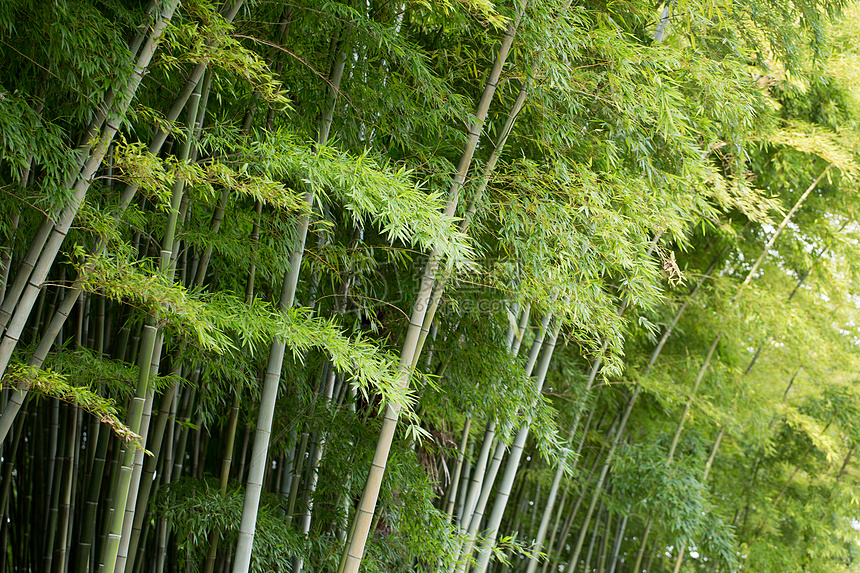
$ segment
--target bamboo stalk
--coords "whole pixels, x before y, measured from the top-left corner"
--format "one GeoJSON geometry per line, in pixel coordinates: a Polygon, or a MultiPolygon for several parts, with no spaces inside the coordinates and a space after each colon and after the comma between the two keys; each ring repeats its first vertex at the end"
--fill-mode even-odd
{"type": "Polygon", "coordinates": [[[768,241],[761,253],[739,288],[735,298],[739,296],[744,288],[749,284],[757,270],[770,253],[770,251],[779,236],[793,216],[802,205],[805,200],[827,174],[831,168],[829,164],[800,197],[795,203],[791,210],[786,214],[784,218],[768,241]]]}
{"type": "MultiPolygon", "coordinates": [[[[563,468],[567,459],[567,454],[565,453],[559,463],[555,473],[546,504],[533,546],[533,554],[528,565],[527,573],[535,573],[539,560],[538,554],[543,548],[543,543],[552,513],[559,486],[564,473],[563,468]]],[[[604,342],[599,356],[592,365],[583,393],[583,403],[587,400],[602,361],[602,357],[607,347],[607,342],[604,342]]],[[[578,428],[583,408],[578,406],[568,437],[568,443],[572,440],[578,428]]]]}
{"type": "Polygon", "coordinates": [[[468,560],[473,550],[478,530],[483,519],[485,509],[503,457],[505,449],[504,443],[500,439],[496,446],[493,457],[487,470],[482,486],[481,493],[471,518],[468,522],[468,528],[466,532],[466,539],[461,548],[458,558],[449,570],[453,572],[456,568],[457,573],[462,573],[468,567],[468,560]]]}
{"type": "Polygon", "coordinates": [[[479,455],[469,479],[470,486],[464,504],[464,510],[459,522],[459,527],[461,532],[465,532],[466,528],[470,522],[476,506],[479,495],[484,484],[484,479],[489,461],[489,455],[491,447],[495,439],[495,433],[496,423],[494,419],[487,422],[481,448],[479,455]]]}
{"type": "Polygon", "coordinates": [[[638,571],[645,554],[653,521],[650,514],[646,521],[637,555],[634,566],[634,571],[638,571]]]}
{"type": "MultiPolygon", "coordinates": [[[[612,526],[612,512],[607,508],[603,531],[602,541],[598,555],[597,562],[598,563],[597,570],[601,572],[605,571],[606,560],[609,549],[609,541],[611,536],[612,526]]],[[[620,520],[616,519],[616,528],[618,528],[620,524],[620,520]]]]}
{"type": "MultiPolygon", "coordinates": [[[[226,434],[227,439],[221,466],[219,482],[219,491],[222,497],[226,496],[233,454],[240,402],[240,397],[238,392],[234,397],[228,422],[226,434]]],[[[208,550],[204,573],[213,573],[220,537],[220,533],[217,527],[213,527],[209,536],[209,550],[208,550]]]]}
{"type": "MultiPolygon", "coordinates": [[[[461,479],[459,487],[460,491],[467,491],[467,486],[470,482],[471,475],[473,470],[472,463],[475,445],[474,443],[469,443],[468,452],[466,457],[464,469],[461,473],[461,479]]],[[[461,494],[457,500],[457,512],[454,517],[456,523],[460,523],[464,521],[464,517],[466,509],[466,496],[461,494]]]]}
{"type": "MultiPolygon", "coordinates": [[[[591,571],[591,558],[599,535],[600,521],[604,514],[605,504],[603,499],[601,499],[598,508],[596,516],[594,518],[594,525],[590,528],[591,532],[591,535],[584,563],[584,571],[591,571]]],[[[583,526],[583,530],[589,530],[589,523],[587,520],[583,526]]]]}
{"type": "MultiPolygon", "coordinates": [[[[117,100],[106,114],[105,127],[84,163],[82,169],[73,184],[68,186],[73,190],[72,198],[56,222],[51,224],[50,234],[40,232],[39,237],[44,235],[46,239],[43,248],[34,242],[34,250],[41,251],[33,268],[13,313],[7,321],[4,313],[0,311],[0,322],[6,327],[0,346],[0,377],[4,374],[39,292],[85,197],[96,172],[100,167],[117,131],[156,50],[158,42],[179,4],[179,0],[170,0],[164,4],[157,20],[152,26],[135,64],[133,72],[117,100]]],[[[9,430],[0,425],[0,439],[9,430]]]]}
{"type": "Polygon", "coordinates": [[[684,425],[693,401],[698,391],[699,386],[710,364],[711,359],[722,335],[718,334],[715,338],[710,347],[703,363],[699,371],[692,390],[683,411],[666,459],[666,466],[671,465],[679,441],[684,428],[684,425]]]}
{"type": "MultiPolygon", "coordinates": [[[[565,532],[563,536],[558,535],[559,527],[565,503],[565,499],[569,494],[569,487],[566,487],[564,495],[560,506],[557,512],[556,520],[551,534],[549,538],[550,542],[547,548],[546,555],[546,560],[542,569],[542,573],[547,573],[548,568],[552,561],[552,552],[555,545],[556,541],[563,542],[567,537],[573,518],[582,502],[584,490],[578,497],[575,507],[568,520],[567,519],[563,528],[565,532]]],[[[583,428],[575,453],[573,464],[573,469],[577,466],[580,454],[584,445],[586,435],[591,425],[595,409],[592,408],[583,428]]],[[[602,450],[596,459],[594,465],[589,471],[588,476],[584,481],[586,484],[595,470],[597,461],[602,454],[602,450]]],[[[605,411],[595,426],[600,427],[606,414],[605,411]]],[[[557,569],[556,565],[553,569],[557,569]]]]}
{"type": "Polygon", "coordinates": [[[67,409],[68,429],[66,436],[66,453],[63,466],[63,478],[59,511],[59,523],[57,531],[56,543],[58,546],[55,550],[54,565],[53,570],[57,573],[62,573],[66,568],[67,547],[70,525],[75,463],[76,455],[75,443],[78,432],[80,420],[80,409],[70,405],[67,409]]]}
{"type": "MultiPolygon", "coordinates": [[[[16,460],[23,433],[25,416],[21,416],[15,425],[14,434],[8,448],[4,452],[4,459],[2,465],[2,482],[0,482],[0,515],[3,537],[0,549],[3,553],[2,562],[6,563],[7,546],[5,538],[14,522],[8,518],[10,511],[13,476],[13,471],[16,467],[16,460]]],[[[18,467],[18,475],[23,474],[22,468],[18,467]]],[[[27,543],[20,543],[22,548],[27,547],[27,543]]],[[[24,559],[18,559],[19,564],[24,559]]]]}
{"type": "MultiPolygon", "coordinates": [[[[481,480],[474,480],[466,499],[474,499],[475,493],[480,493],[478,500],[470,511],[469,515],[465,515],[465,507],[462,515],[458,515],[458,523],[467,524],[465,531],[466,537],[460,548],[459,557],[456,563],[452,565],[451,572],[456,568],[458,572],[463,572],[474,547],[478,529],[483,519],[485,509],[503,457],[505,449],[504,443],[499,440],[489,467],[481,480]]],[[[532,343],[527,361],[523,371],[526,376],[531,376],[541,350],[544,345],[545,335],[552,315],[548,313],[542,317],[539,328],[532,343]]],[[[495,421],[490,420],[486,426],[489,431],[485,431],[484,446],[491,444],[495,434],[495,421]]],[[[512,343],[512,352],[515,343],[512,343]]]]}
{"type": "Polygon", "coordinates": [[[554,543],[560,527],[561,521],[570,491],[569,487],[565,487],[562,497],[555,512],[555,519],[553,523],[553,527],[549,535],[549,543],[546,549],[546,557],[540,573],[546,573],[550,564],[552,552],[554,548],[554,543]]]}
{"type": "Polygon", "coordinates": [[[445,498],[443,499],[442,506],[449,517],[449,519],[453,517],[453,511],[457,497],[457,493],[468,441],[472,418],[471,412],[467,416],[462,433],[460,444],[457,450],[457,460],[445,498]]]}
{"type": "MultiPolygon", "coordinates": [[[[177,391],[177,385],[173,384],[162,396],[154,431],[149,439],[151,455],[147,457],[140,476],[138,480],[140,484],[137,493],[135,507],[145,508],[150,497],[157,489],[155,482],[155,472],[159,459],[159,455],[164,439],[165,430],[170,418],[170,413],[177,391]]],[[[130,514],[132,525],[126,554],[133,558],[136,554],[145,515],[145,511],[137,510],[130,514]]],[[[182,356],[185,344],[180,344],[176,357],[174,371],[170,374],[177,379],[181,374],[181,362],[178,358],[182,356]]]]}
{"type": "Polygon", "coordinates": [[[94,455],[85,497],[83,515],[81,522],[81,531],[78,542],[76,565],[74,571],[87,572],[91,556],[96,523],[96,519],[104,473],[105,460],[111,435],[108,431],[98,433],[97,444],[93,447],[94,455]]]}
{"type": "Polygon", "coordinates": [[[615,537],[608,573],[615,573],[616,568],[619,561],[620,550],[629,515],[629,506],[627,511],[626,511],[619,524],[615,537]]]}
{"type": "MultiPolygon", "coordinates": [[[[282,341],[275,338],[270,349],[268,363],[264,379],[249,471],[233,571],[235,573],[246,573],[249,569],[260,496],[263,486],[263,479],[267,461],[272,422],[286,344],[282,341]]],[[[289,259],[289,269],[284,278],[280,298],[280,309],[283,313],[293,307],[310,220],[310,214],[305,214],[300,219],[294,248],[289,259]]],[[[333,67],[329,83],[329,101],[322,125],[317,135],[317,145],[326,145],[331,119],[339,91],[347,58],[343,56],[338,58],[333,67]]],[[[312,211],[315,199],[313,193],[307,192],[303,200],[308,213],[312,211]]]]}
{"type": "Polygon", "coordinates": [[[101,522],[102,526],[99,531],[98,548],[97,552],[98,556],[97,569],[99,573],[103,573],[108,549],[108,541],[114,513],[114,500],[116,499],[120,481],[119,460],[122,454],[121,443],[114,439],[110,453],[110,461],[108,474],[109,486],[106,495],[104,499],[101,522]]]}
{"type": "MultiPolygon", "coordinates": [[[[344,548],[338,573],[356,573],[362,559],[386,465],[398,420],[401,405],[387,405],[379,438],[365,487],[355,517],[352,539],[344,548]]],[[[507,28],[475,113],[475,121],[469,130],[467,142],[451,185],[446,215],[453,216],[459,202],[459,194],[464,183],[504,64],[527,5],[527,0],[523,0],[518,6],[516,15],[507,28]]],[[[436,277],[439,262],[437,253],[433,250],[429,255],[400,355],[401,386],[408,384],[410,366],[416,362],[418,343],[436,277]]]]}
{"type": "MultiPolygon", "coordinates": [[[[162,476],[161,480],[163,484],[170,484],[173,477],[174,461],[174,432],[176,425],[177,406],[178,400],[174,399],[171,404],[170,413],[170,418],[174,422],[168,424],[166,432],[162,468],[162,476]]],[[[163,572],[167,554],[167,541],[168,527],[166,519],[162,518],[158,520],[156,536],[156,545],[155,568],[158,573],[163,572]]]]}
{"type": "MultiPolygon", "coordinates": [[[[57,542],[57,532],[61,499],[62,473],[66,456],[71,453],[65,450],[69,442],[66,440],[58,440],[55,446],[56,450],[51,450],[56,453],[55,463],[61,467],[61,471],[58,479],[52,480],[50,492],[50,503],[47,521],[45,543],[43,548],[42,561],[44,571],[52,571],[52,565],[54,557],[54,548],[57,542]]],[[[64,406],[64,415],[67,415],[67,411],[72,406],[64,406]]],[[[54,471],[56,475],[56,467],[54,471]]]]}
{"type": "MultiPolygon", "coordinates": [[[[127,446],[122,453],[118,487],[115,499],[111,527],[107,542],[105,561],[105,573],[114,573],[117,565],[117,560],[121,541],[125,509],[130,488],[135,454],[135,448],[127,446]]],[[[139,377],[135,395],[130,406],[127,425],[135,432],[140,429],[150,369],[152,352],[154,348],[157,330],[153,325],[147,324],[144,328],[144,336],[141,344],[142,352],[142,357],[139,361],[139,377]]]]}
{"type": "MultiPolygon", "coordinates": [[[[10,247],[3,250],[2,256],[0,256],[0,307],[5,299],[6,290],[8,285],[9,274],[11,267],[13,249],[10,247]]],[[[13,240],[17,232],[20,219],[20,212],[15,212],[12,216],[10,224],[12,235],[11,239],[13,240]]],[[[29,175],[29,166],[26,171],[29,175]]],[[[33,162],[31,157],[30,162],[33,162]]]]}
{"type": "MultiPolygon", "coordinates": [[[[320,432],[317,439],[310,464],[306,490],[302,507],[302,513],[299,519],[299,530],[305,538],[309,535],[313,508],[313,497],[316,491],[320,462],[322,458],[326,443],[326,432],[320,432]]],[[[331,368],[326,379],[323,390],[323,403],[327,405],[331,400],[333,395],[335,375],[335,370],[331,368]]],[[[304,567],[304,560],[300,555],[293,559],[293,573],[301,573],[304,567]]]]}
{"type": "MultiPolygon", "coordinates": [[[[490,549],[495,542],[512,486],[514,481],[525,444],[529,434],[529,424],[527,421],[519,430],[510,451],[505,471],[496,496],[492,512],[488,519],[486,536],[482,544],[483,551],[479,553],[475,569],[476,573],[484,573],[489,562],[491,554],[490,549]]],[[[534,375],[536,394],[541,392],[552,357],[560,330],[559,324],[544,343],[539,364],[534,375]]]]}
{"type": "MultiPolygon", "coordinates": [[[[626,425],[633,407],[641,390],[641,386],[637,385],[631,395],[624,410],[605,458],[594,491],[590,504],[586,512],[584,523],[588,523],[592,515],[603,487],[612,460],[615,452],[620,443],[626,429],[626,425]]],[[[578,563],[587,528],[585,526],[581,531],[574,548],[572,556],[566,569],[566,573],[573,573],[578,563]]]]}

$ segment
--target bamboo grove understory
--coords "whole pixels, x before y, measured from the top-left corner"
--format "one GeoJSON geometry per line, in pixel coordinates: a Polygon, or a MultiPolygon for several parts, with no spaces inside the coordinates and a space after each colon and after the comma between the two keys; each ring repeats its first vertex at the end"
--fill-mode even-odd
{"type": "Polygon", "coordinates": [[[614,2],[453,0],[0,0],[0,573],[332,572],[564,573],[860,572],[860,469],[853,454],[860,437],[860,167],[860,6],[839,0],[614,2]]]}

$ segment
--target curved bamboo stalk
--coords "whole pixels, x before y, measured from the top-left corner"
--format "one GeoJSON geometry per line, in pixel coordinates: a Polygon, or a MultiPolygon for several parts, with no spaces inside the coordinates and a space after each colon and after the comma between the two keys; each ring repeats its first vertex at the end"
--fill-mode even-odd
{"type": "MultiPolygon", "coordinates": [[[[232,573],[246,573],[249,569],[263,479],[266,466],[274,410],[286,346],[283,341],[275,339],[270,348],[268,364],[264,378],[256,430],[253,445],[235,559],[232,573]]],[[[289,260],[289,269],[284,278],[280,299],[280,308],[283,312],[293,307],[310,219],[310,215],[306,214],[300,219],[295,245],[289,260]]],[[[347,57],[339,57],[333,68],[329,83],[329,98],[328,107],[333,111],[336,104],[347,57]]],[[[325,145],[331,121],[327,110],[321,129],[317,136],[317,145],[325,145]]],[[[308,192],[303,199],[308,213],[312,211],[315,199],[313,193],[308,192]]]]}
{"type": "MultiPolygon", "coordinates": [[[[357,573],[362,559],[386,465],[389,451],[392,443],[401,408],[398,403],[386,407],[379,439],[364,490],[355,517],[352,537],[344,549],[337,573],[357,573]]],[[[507,29],[498,51],[475,114],[476,119],[469,130],[468,139],[450,188],[446,215],[453,216],[459,202],[459,195],[466,178],[500,75],[527,5],[527,0],[523,0],[518,6],[517,13],[507,29]]],[[[418,343],[434,285],[439,262],[437,253],[433,251],[429,256],[401,352],[400,363],[401,385],[405,387],[408,383],[411,365],[416,362],[418,343]]]]}
{"type": "MultiPolygon", "coordinates": [[[[163,7],[158,20],[153,26],[136,62],[134,71],[114,109],[107,113],[106,127],[73,185],[73,198],[55,223],[47,219],[38,229],[11,289],[0,308],[0,331],[4,332],[0,345],[0,378],[3,375],[40,290],[93,179],[96,172],[101,165],[129,105],[156,50],[159,39],[179,4],[179,0],[170,0],[163,7]]],[[[27,395],[26,388],[14,392],[0,419],[0,442],[2,442],[27,395]]],[[[52,319],[50,330],[54,335],[47,343],[48,350],[55,339],[80,293],[80,289],[76,289],[64,298],[65,313],[57,317],[58,324],[52,319]]],[[[128,190],[123,195],[122,205],[126,207],[131,200],[128,190]]],[[[178,99],[174,106],[177,118],[185,102],[180,107],[178,99]]],[[[163,138],[157,147],[161,147],[163,138]]]]}
{"type": "MultiPolygon", "coordinates": [[[[491,556],[490,549],[495,542],[498,531],[510,494],[530,428],[527,421],[519,430],[512,445],[505,471],[495,499],[493,509],[487,524],[487,534],[482,544],[483,551],[479,554],[475,569],[477,573],[485,572],[491,556]]],[[[560,330],[560,325],[557,325],[544,344],[540,360],[534,376],[535,380],[536,393],[539,395],[542,389],[560,330]]]]}
{"type": "MultiPolygon", "coordinates": [[[[164,3],[158,18],[151,28],[145,44],[140,51],[133,72],[117,100],[106,114],[105,127],[91,151],[73,185],[69,186],[73,192],[70,201],[47,234],[43,249],[38,247],[40,253],[21,295],[9,320],[0,345],[0,377],[4,374],[38,295],[94,178],[96,172],[100,167],[119,127],[156,50],[159,41],[181,0],[171,0],[164,3]]],[[[5,436],[5,431],[0,426],[0,436],[5,436]]],[[[40,227],[39,236],[46,234],[40,227]]]]}

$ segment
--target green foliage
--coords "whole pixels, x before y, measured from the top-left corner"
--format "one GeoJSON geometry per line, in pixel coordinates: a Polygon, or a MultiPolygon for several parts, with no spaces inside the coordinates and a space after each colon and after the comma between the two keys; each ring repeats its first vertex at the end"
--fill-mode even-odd
{"type": "Polygon", "coordinates": [[[118,411],[113,401],[100,395],[90,387],[71,384],[68,379],[97,380],[101,377],[114,377],[118,369],[123,376],[123,365],[111,370],[109,362],[105,364],[95,359],[86,352],[81,352],[78,357],[86,357],[90,359],[76,362],[74,368],[69,368],[67,372],[29,366],[22,363],[12,363],[1,381],[5,389],[21,389],[40,395],[60,400],[72,404],[97,417],[101,423],[106,424],[117,437],[135,447],[142,447],[140,436],[133,432],[120,420],[118,411]]]}
{"type": "Polygon", "coordinates": [[[700,470],[679,464],[667,465],[664,457],[645,445],[624,448],[619,454],[613,468],[613,499],[620,509],[629,507],[648,515],[664,528],[670,544],[676,546],[697,546],[707,550],[712,559],[717,558],[731,571],[739,565],[733,550],[737,543],[733,529],[720,517],[709,493],[700,479],[695,476],[700,470]]]}
{"type": "MultiPolygon", "coordinates": [[[[224,538],[225,544],[235,540],[241,515],[244,493],[241,488],[232,489],[223,497],[214,484],[192,479],[176,481],[161,490],[153,502],[156,514],[168,520],[175,531],[181,564],[192,571],[201,571],[200,566],[205,560],[209,532],[216,527],[224,538]]],[[[251,569],[255,573],[289,570],[292,557],[303,554],[305,550],[301,537],[285,525],[281,517],[281,510],[276,499],[270,497],[261,505],[258,520],[260,528],[255,538],[251,569]]]]}
{"type": "MultiPolygon", "coordinates": [[[[367,571],[438,571],[459,560],[463,527],[442,508],[465,420],[472,423],[464,458],[474,465],[484,422],[495,422],[503,444],[525,425],[531,434],[492,556],[517,571],[532,556],[569,559],[570,538],[531,548],[557,467],[569,512],[575,499],[603,501],[599,519],[572,515],[569,526],[611,546],[620,517],[629,518],[619,546],[630,563],[650,517],[654,572],[673,569],[665,557],[689,549],[684,571],[707,571],[715,560],[727,571],[847,571],[857,568],[854,446],[860,437],[857,368],[857,160],[860,110],[857,7],[836,2],[670,2],[667,23],[649,2],[529,2],[483,124],[476,109],[501,37],[521,3],[477,0],[247,2],[230,23],[223,16],[233,4],[192,0],[177,10],[73,224],[58,259],[39,262],[47,277],[33,311],[10,322],[22,331],[15,359],[24,362],[70,284],[92,294],[78,300],[43,370],[14,362],[0,382],[91,411],[124,439],[132,439],[116,405],[132,395],[139,357],[141,324],[156,324],[165,340],[150,385],[157,396],[168,386],[178,390],[161,440],[152,445],[159,491],[141,537],[139,569],[201,570],[213,531],[220,535],[219,561],[232,553],[245,491],[233,480],[224,496],[211,476],[245,480],[268,351],[277,339],[290,351],[281,373],[252,563],[253,571],[291,571],[300,557],[306,571],[334,571],[377,446],[382,411],[394,405],[409,425],[392,447],[364,566],[367,571]],[[440,264],[441,303],[413,372],[396,354],[410,329],[420,279],[429,260],[440,264]],[[541,320],[562,330],[542,392],[522,368],[541,320]],[[165,119],[193,69],[206,65],[196,126],[165,119]],[[739,288],[785,213],[824,170],[826,174],[783,231],[740,296],[739,288]],[[296,308],[279,308],[283,276],[297,270],[296,308]],[[451,176],[471,160],[459,205],[450,204],[451,176]],[[310,221],[300,269],[288,268],[305,221],[310,221]],[[638,399],[614,450],[620,415],[634,391],[638,399]],[[691,390],[710,344],[721,335],[695,396],[691,390]],[[671,464],[667,451],[688,402],[690,408],[671,464]],[[520,92],[527,98],[513,125],[504,125],[520,92]],[[474,154],[461,155],[474,124],[480,135],[474,154]],[[592,490],[604,461],[611,465],[603,491],[592,490]],[[162,248],[173,252],[168,273],[157,264],[162,248]],[[674,331],[659,354],[654,346],[670,324],[674,331]],[[298,493],[294,515],[286,516],[292,484],[298,493]],[[174,244],[159,245],[161,239],[176,220],[174,244]],[[717,431],[723,440],[704,478],[717,431]],[[236,435],[229,435],[234,403],[239,411],[236,435]],[[693,298],[689,291],[710,267],[709,276],[693,298]],[[313,511],[308,532],[300,527],[305,509],[313,511]],[[151,146],[154,133],[168,134],[164,146],[151,146]],[[345,62],[342,80],[335,85],[336,62],[345,62]],[[504,150],[492,143],[510,128],[504,150]],[[520,330],[516,311],[532,313],[520,330]]],[[[140,3],[123,0],[0,1],[0,294],[8,297],[44,213],[54,217],[71,197],[67,188],[98,138],[89,125],[127,83],[138,44],[153,22],[140,3]]],[[[20,453],[4,457],[8,521],[15,524],[3,553],[14,569],[32,570],[39,544],[19,542],[42,515],[67,490],[78,507],[98,506],[97,528],[103,529],[115,473],[96,477],[95,446],[115,460],[116,444],[93,443],[86,428],[70,472],[62,463],[67,423],[41,399],[29,401],[26,425],[10,425],[20,453]],[[102,485],[98,500],[86,500],[82,486],[102,485]]]]}
{"type": "Polygon", "coordinates": [[[473,255],[465,237],[455,228],[455,220],[441,212],[445,205],[443,197],[437,193],[424,193],[412,179],[409,171],[401,167],[396,169],[381,166],[367,152],[353,157],[332,147],[320,147],[315,150],[303,145],[291,134],[279,131],[254,147],[252,158],[257,166],[266,173],[294,181],[322,201],[337,199],[356,224],[364,224],[369,220],[377,221],[381,230],[391,241],[396,240],[427,250],[435,250],[451,264],[461,267],[467,266],[473,255]]]}

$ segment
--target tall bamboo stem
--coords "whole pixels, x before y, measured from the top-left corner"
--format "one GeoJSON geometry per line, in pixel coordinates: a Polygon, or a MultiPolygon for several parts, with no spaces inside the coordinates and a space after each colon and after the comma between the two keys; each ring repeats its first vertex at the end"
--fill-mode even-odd
{"type": "MultiPolygon", "coordinates": [[[[73,184],[67,186],[73,190],[72,199],[46,234],[41,228],[34,244],[34,251],[39,251],[38,259],[29,276],[14,311],[7,320],[6,315],[0,311],[0,321],[6,329],[0,342],[0,377],[4,373],[38,295],[94,178],[95,173],[99,169],[130,104],[157,48],[158,42],[179,4],[179,0],[171,0],[164,3],[156,21],[151,28],[145,44],[141,49],[134,66],[134,70],[117,100],[105,113],[105,127],[90,152],[73,184]],[[43,246],[38,246],[38,238],[45,235],[43,246]]],[[[0,425],[0,439],[4,438],[8,429],[0,425]]]]}
{"type": "MultiPolygon", "coordinates": [[[[249,569],[263,479],[268,457],[268,451],[275,405],[286,346],[283,341],[275,338],[270,349],[268,363],[264,378],[260,404],[246,489],[233,573],[246,573],[249,569]]],[[[280,298],[280,309],[283,313],[293,307],[311,215],[307,214],[300,219],[295,245],[289,259],[289,269],[284,278],[280,298]]],[[[329,97],[328,108],[333,110],[336,104],[347,57],[339,57],[333,68],[329,83],[329,97]]],[[[327,111],[321,128],[317,136],[317,145],[324,145],[327,141],[331,120],[327,111]]],[[[314,205],[314,194],[309,192],[304,197],[305,207],[310,214],[314,205]]]]}
{"type": "MultiPolygon", "coordinates": [[[[383,423],[371,467],[355,518],[352,538],[344,549],[337,573],[357,573],[364,551],[396,426],[402,406],[397,403],[386,407],[383,423]]],[[[523,0],[518,6],[516,15],[509,25],[497,53],[496,58],[483,92],[475,115],[476,119],[470,129],[467,142],[451,186],[446,214],[453,215],[459,202],[459,195],[471,165],[473,155],[506,59],[527,4],[527,0],[523,0]]],[[[401,385],[405,387],[408,383],[411,365],[415,362],[418,343],[436,277],[439,262],[437,253],[433,251],[429,255],[400,356],[401,385]]]]}

